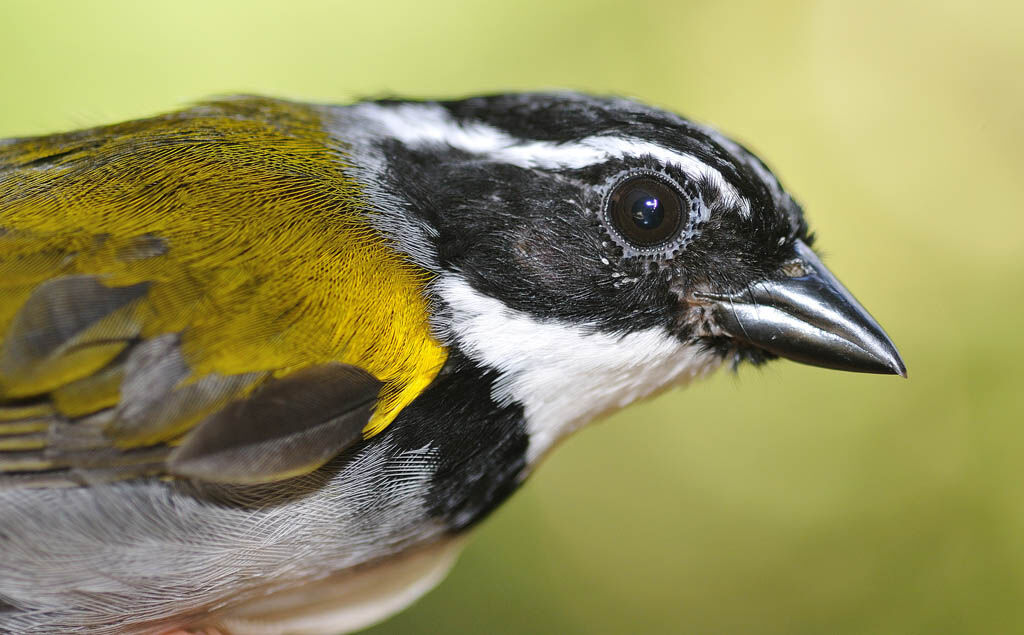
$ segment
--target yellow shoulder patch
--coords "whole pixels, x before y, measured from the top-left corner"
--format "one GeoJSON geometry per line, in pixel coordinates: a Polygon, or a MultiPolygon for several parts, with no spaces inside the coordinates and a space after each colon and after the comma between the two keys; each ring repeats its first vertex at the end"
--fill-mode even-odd
{"type": "MultiPolygon", "coordinates": [[[[145,339],[176,332],[191,382],[208,375],[283,376],[309,366],[335,361],[363,368],[384,383],[375,412],[363,431],[366,438],[380,432],[432,381],[446,359],[446,350],[431,336],[423,290],[430,276],[398,253],[372,228],[359,184],[345,173],[346,152],[325,134],[317,108],[262,98],[244,98],[202,105],[184,112],[92,130],[16,141],[0,146],[0,337],[11,332],[19,312],[40,284],[68,276],[92,275],[108,288],[145,288],[145,293],[118,310],[119,336],[145,339]]],[[[0,392],[0,400],[51,395],[54,406],[74,417],[110,405],[121,371],[104,373],[104,363],[117,357],[120,344],[114,341],[107,348],[73,358],[60,356],[32,368],[38,375],[19,378],[17,391],[0,392]]]]}

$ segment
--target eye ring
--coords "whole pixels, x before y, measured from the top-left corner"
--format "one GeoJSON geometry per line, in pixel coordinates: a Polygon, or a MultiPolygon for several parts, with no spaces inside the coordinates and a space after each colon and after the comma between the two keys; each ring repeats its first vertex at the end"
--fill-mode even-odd
{"type": "Polygon", "coordinates": [[[652,254],[671,250],[687,226],[691,207],[689,200],[677,185],[662,176],[644,171],[628,175],[617,182],[611,189],[604,203],[605,224],[616,239],[631,250],[640,254],[652,254]]]}

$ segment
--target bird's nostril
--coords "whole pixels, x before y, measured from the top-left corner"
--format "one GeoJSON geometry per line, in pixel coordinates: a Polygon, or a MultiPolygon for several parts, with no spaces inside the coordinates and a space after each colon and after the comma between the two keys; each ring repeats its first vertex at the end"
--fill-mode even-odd
{"type": "Polygon", "coordinates": [[[784,263],[780,269],[780,272],[787,277],[794,278],[808,275],[812,272],[808,267],[805,262],[798,258],[795,258],[784,263]]]}

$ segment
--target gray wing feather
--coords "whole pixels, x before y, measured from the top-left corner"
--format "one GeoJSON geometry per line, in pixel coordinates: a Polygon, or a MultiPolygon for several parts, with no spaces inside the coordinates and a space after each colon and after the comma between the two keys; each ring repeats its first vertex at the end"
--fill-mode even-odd
{"type": "Polygon", "coordinates": [[[362,437],[361,431],[372,414],[382,383],[367,372],[347,364],[331,363],[302,370],[282,378],[267,382],[248,398],[234,402],[205,419],[170,456],[169,467],[173,474],[214,482],[252,484],[279,480],[316,469],[362,437]]]}

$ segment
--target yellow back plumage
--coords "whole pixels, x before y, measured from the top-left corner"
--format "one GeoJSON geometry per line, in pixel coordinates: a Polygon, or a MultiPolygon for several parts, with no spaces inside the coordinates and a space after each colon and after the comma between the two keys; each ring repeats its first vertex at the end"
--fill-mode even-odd
{"type": "MultiPolygon", "coordinates": [[[[242,377],[219,401],[247,392],[266,377],[281,376],[310,365],[338,361],[362,367],[385,383],[375,412],[363,435],[381,431],[433,378],[445,359],[445,350],[430,337],[423,288],[428,275],[401,256],[371,227],[358,183],[344,173],[345,149],[325,135],[318,108],[259,98],[237,98],[155,118],[87,131],[0,143],[0,337],[6,333],[30,294],[43,282],[66,276],[91,275],[113,289],[146,283],[143,294],[89,329],[84,347],[72,347],[60,358],[13,376],[0,375],[0,402],[52,393],[57,410],[76,416],[115,403],[122,378],[107,365],[123,350],[125,337],[147,339],[170,333],[180,334],[180,348],[193,382],[211,374],[242,377]]],[[[173,440],[216,404],[211,403],[159,429],[121,437],[123,444],[149,444],[173,440]]]]}

